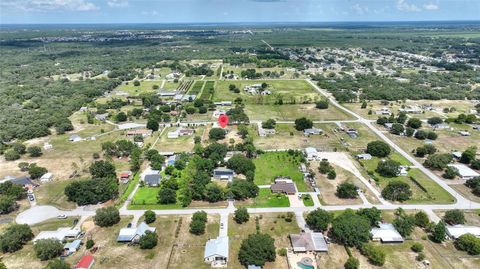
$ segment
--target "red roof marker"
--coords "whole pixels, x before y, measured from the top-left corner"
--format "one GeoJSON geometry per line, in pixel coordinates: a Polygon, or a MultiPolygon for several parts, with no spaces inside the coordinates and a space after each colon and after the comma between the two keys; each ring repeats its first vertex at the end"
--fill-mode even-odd
{"type": "Polygon", "coordinates": [[[227,125],[229,120],[227,115],[223,114],[218,118],[218,122],[222,128],[225,128],[227,125]]]}

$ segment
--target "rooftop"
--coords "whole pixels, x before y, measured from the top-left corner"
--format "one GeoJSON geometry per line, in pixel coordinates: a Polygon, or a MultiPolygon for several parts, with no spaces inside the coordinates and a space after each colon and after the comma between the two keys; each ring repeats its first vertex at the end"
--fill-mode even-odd
{"type": "Polygon", "coordinates": [[[305,252],[309,251],[324,252],[328,252],[328,247],[326,242],[322,233],[317,233],[313,232],[311,233],[290,234],[290,238],[291,242],[294,252],[305,252]]]}
{"type": "Polygon", "coordinates": [[[204,258],[207,258],[216,255],[228,258],[229,254],[229,240],[228,236],[220,236],[215,239],[211,239],[206,242],[205,249],[204,258]]]}
{"type": "Polygon", "coordinates": [[[385,224],[380,224],[378,228],[372,228],[371,233],[373,239],[375,240],[379,240],[382,242],[403,242],[404,240],[392,224],[388,223],[383,223],[385,224]]]}

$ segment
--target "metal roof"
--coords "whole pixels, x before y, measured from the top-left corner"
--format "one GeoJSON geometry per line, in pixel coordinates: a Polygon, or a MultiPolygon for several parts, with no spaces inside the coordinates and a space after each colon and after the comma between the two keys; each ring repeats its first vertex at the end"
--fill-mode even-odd
{"type": "Polygon", "coordinates": [[[386,224],[380,224],[378,228],[373,228],[371,231],[372,239],[377,240],[381,240],[381,242],[403,242],[404,240],[392,224],[388,223],[384,223],[386,224]]]}
{"type": "Polygon", "coordinates": [[[215,239],[211,239],[206,242],[205,248],[204,259],[215,255],[227,258],[228,260],[229,254],[229,240],[228,236],[220,236],[215,239]]]}

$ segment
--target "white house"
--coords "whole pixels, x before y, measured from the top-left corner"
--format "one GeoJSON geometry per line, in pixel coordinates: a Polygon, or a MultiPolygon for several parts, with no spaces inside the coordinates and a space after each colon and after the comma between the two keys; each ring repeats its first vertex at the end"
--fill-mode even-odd
{"type": "Polygon", "coordinates": [[[71,135],[70,134],[69,141],[74,142],[78,142],[82,140],[82,139],[79,135],[75,134],[71,135]]]}
{"type": "Polygon", "coordinates": [[[63,228],[59,228],[55,231],[42,231],[33,239],[33,243],[34,242],[41,239],[56,239],[60,241],[62,241],[65,239],[75,239],[79,236],[81,232],[80,229],[76,228],[62,227],[63,228]]]}
{"type": "Polygon", "coordinates": [[[204,259],[205,263],[210,263],[212,267],[226,267],[228,262],[229,252],[229,240],[228,236],[220,236],[215,239],[208,240],[205,246],[204,259]]]}
{"type": "Polygon", "coordinates": [[[447,224],[446,229],[447,233],[450,238],[455,239],[456,239],[462,235],[469,233],[472,234],[478,238],[480,238],[480,227],[476,226],[472,226],[460,225],[448,226],[447,224]]]}
{"type": "Polygon", "coordinates": [[[308,161],[316,160],[318,159],[319,155],[318,151],[314,148],[312,147],[309,147],[305,148],[305,153],[308,161]]]}
{"type": "Polygon", "coordinates": [[[400,166],[400,170],[399,171],[398,176],[407,176],[408,174],[408,166],[400,166]]]}
{"type": "Polygon", "coordinates": [[[123,228],[121,229],[117,238],[117,242],[137,242],[140,238],[141,236],[145,235],[146,231],[155,232],[157,228],[148,226],[145,222],[143,222],[135,228],[123,228]]]}
{"type": "Polygon", "coordinates": [[[467,131],[461,131],[458,133],[462,136],[470,136],[470,133],[467,131]]]}
{"type": "Polygon", "coordinates": [[[320,135],[323,131],[322,129],[314,128],[310,128],[308,129],[304,129],[303,133],[304,133],[305,136],[316,135],[320,135]]]}
{"type": "Polygon", "coordinates": [[[457,169],[461,178],[461,179],[465,180],[472,179],[472,178],[480,176],[480,174],[475,171],[469,167],[463,164],[451,164],[450,167],[453,167],[457,169]]]}
{"type": "Polygon", "coordinates": [[[43,182],[48,182],[52,180],[53,178],[53,174],[50,172],[48,172],[41,176],[40,181],[43,182]]]}
{"type": "Polygon", "coordinates": [[[380,224],[378,228],[372,228],[371,233],[373,242],[374,241],[379,241],[383,243],[401,243],[405,240],[402,237],[392,224],[388,223],[382,223],[384,224],[380,224]]]}
{"type": "Polygon", "coordinates": [[[356,155],[356,158],[360,160],[370,160],[372,159],[372,155],[371,155],[367,153],[363,153],[365,154],[360,154],[356,155]]]}

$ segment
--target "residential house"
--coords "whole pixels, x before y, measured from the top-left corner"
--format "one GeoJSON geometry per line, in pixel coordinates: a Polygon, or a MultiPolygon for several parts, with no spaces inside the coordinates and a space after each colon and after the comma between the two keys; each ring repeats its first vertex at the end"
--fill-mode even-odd
{"type": "Polygon", "coordinates": [[[389,130],[392,128],[393,124],[394,123],[386,123],[385,122],[384,127],[389,130]]]}
{"type": "Polygon", "coordinates": [[[319,154],[317,150],[315,148],[311,147],[307,147],[306,149],[305,147],[305,154],[307,158],[307,160],[311,161],[313,160],[317,160],[319,156],[319,154]]]}
{"type": "Polygon", "coordinates": [[[370,233],[373,241],[379,241],[383,243],[401,243],[405,240],[402,237],[392,224],[388,223],[381,223],[377,229],[377,227],[373,228],[372,229],[370,233]]]}
{"type": "Polygon", "coordinates": [[[440,123],[438,124],[432,125],[432,127],[434,130],[437,129],[447,129],[451,127],[446,123],[440,123]]]}
{"type": "Polygon", "coordinates": [[[294,253],[317,252],[328,252],[328,248],[327,243],[322,233],[310,232],[303,232],[299,234],[290,234],[289,236],[290,240],[294,253]]]}
{"type": "Polygon", "coordinates": [[[480,176],[480,174],[475,171],[469,167],[463,164],[451,164],[447,166],[453,167],[457,169],[460,177],[463,180],[473,179],[472,178],[480,176]]]}
{"type": "Polygon", "coordinates": [[[132,172],[130,171],[124,171],[119,174],[119,178],[122,183],[127,183],[129,180],[132,174],[132,172]]]}
{"type": "Polygon", "coordinates": [[[360,154],[356,155],[356,158],[360,160],[370,160],[372,159],[372,155],[371,155],[367,153],[363,153],[365,154],[360,154]]]}
{"type": "Polygon", "coordinates": [[[308,129],[304,129],[303,133],[304,133],[305,136],[315,135],[319,135],[324,131],[321,129],[314,128],[310,128],[308,129]]]}
{"type": "Polygon", "coordinates": [[[80,229],[76,228],[63,227],[59,228],[55,231],[42,231],[33,239],[33,243],[34,242],[41,239],[56,239],[60,241],[66,240],[69,239],[77,239],[81,233],[80,229]]]}
{"type": "Polygon", "coordinates": [[[82,242],[80,239],[77,239],[73,241],[65,244],[64,247],[64,251],[66,256],[68,256],[74,253],[79,250],[80,247],[82,242]]]}
{"type": "Polygon", "coordinates": [[[224,156],[224,162],[226,162],[232,157],[235,155],[241,155],[246,156],[246,153],[245,153],[241,151],[228,151],[226,154],[225,158],[224,156]]]}
{"type": "Polygon", "coordinates": [[[228,236],[220,236],[215,239],[210,239],[206,242],[204,256],[204,260],[206,263],[210,263],[212,267],[226,267],[228,262],[229,252],[229,240],[228,236]]]}
{"type": "Polygon", "coordinates": [[[448,236],[453,239],[456,239],[463,235],[468,233],[480,238],[480,227],[476,226],[456,225],[451,226],[447,225],[446,227],[446,231],[448,236]]]}
{"type": "Polygon", "coordinates": [[[261,128],[261,125],[260,128],[258,130],[258,135],[261,137],[265,137],[269,135],[273,135],[276,134],[276,130],[274,129],[267,129],[261,128]]]}
{"type": "Polygon", "coordinates": [[[461,158],[462,154],[463,153],[458,151],[454,151],[450,153],[452,154],[452,155],[455,159],[459,160],[461,158]]]}
{"type": "Polygon", "coordinates": [[[180,72],[175,71],[171,73],[166,75],[166,79],[168,80],[172,80],[180,78],[181,74],[180,72]]]}
{"type": "Polygon", "coordinates": [[[129,227],[131,228],[123,228],[121,229],[117,238],[117,242],[132,242],[136,243],[139,241],[140,237],[144,235],[147,231],[154,232],[155,232],[157,228],[148,226],[145,222],[141,222],[136,228],[129,227]]]}
{"type": "Polygon", "coordinates": [[[229,181],[233,180],[235,173],[234,171],[225,167],[219,167],[213,170],[213,177],[217,179],[223,180],[227,180],[229,181]]]}
{"type": "Polygon", "coordinates": [[[161,177],[161,175],[159,174],[147,174],[146,176],[145,174],[144,180],[145,184],[150,187],[156,187],[160,185],[161,177]]]}
{"type": "Polygon", "coordinates": [[[258,93],[262,87],[262,85],[260,84],[254,84],[252,85],[248,85],[244,87],[244,91],[253,95],[259,94],[258,93]]]}
{"type": "Polygon", "coordinates": [[[376,114],[379,115],[383,115],[390,116],[391,114],[390,109],[386,107],[385,107],[381,108],[382,109],[376,111],[376,114]]]}
{"type": "Polygon", "coordinates": [[[181,136],[193,135],[194,131],[193,129],[189,129],[180,127],[175,130],[176,131],[168,132],[167,134],[167,138],[171,139],[175,139],[181,136]]]}
{"type": "Polygon", "coordinates": [[[182,101],[185,101],[190,102],[195,100],[196,99],[196,95],[191,95],[185,94],[184,96],[183,94],[182,101]]]}
{"type": "Polygon", "coordinates": [[[86,255],[82,257],[77,264],[76,263],[75,269],[90,269],[92,268],[94,263],[94,259],[92,255],[86,255]]]}
{"type": "Polygon", "coordinates": [[[271,186],[270,188],[272,193],[282,193],[288,195],[292,195],[296,193],[297,191],[295,184],[290,178],[286,177],[277,177],[274,182],[271,186]]]}
{"type": "Polygon", "coordinates": [[[405,112],[411,114],[420,114],[424,111],[420,108],[421,107],[409,105],[404,108],[400,108],[399,111],[401,112],[405,112]]]}
{"type": "Polygon", "coordinates": [[[39,185],[35,183],[27,176],[23,176],[19,177],[11,179],[10,180],[13,184],[21,186],[25,188],[34,188],[38,186],[39,185]]]}
{"type": "Polygon", "coordinates": [[[353,128],[349,128],[349,129],[345,131],[347,135],[348,135],[352,138],[357,138],[358,136],[358,132],[357,130],[353,128]]]}
{"type": "Polygon", "coordinates": [[[400,166],[400,169],[398,173],[398,176],[407,176],[408,174],[408,168],[410,167],[406,166],[400,166]]]}
{"type": "Polygon", "coordinates": [[[215,110],[213,113],[213,117],[215,118],[219,118],[221,115],[225,115],[226,113],[226,111],[224,110],[215,110]]]}
{"type": "Polygon", "coordinates": [[[44,182],[48,182],[52,180],[53,178],[53,173],[49,172],[46,173],[40,177],[40,181],[43,183],[44,182]]]}
{"type": "Polygon", "coordinates": [[[164,91],[160,90],[157,94],[158,96],[163,97],[173,97],[178,94],[174,91],[164,91]]]}
{"type": "Polygon", "coordinates": [[[148,129],[134,129],[136,130],[131,130],[127,132],[127,136],[132,137],[136,136],[138,135],[143,137],[144,138],[150,136],[152,134],[152,130],[148,129]]]}
{"type": "Polygon", "coordinates": [[[79,135],[75,134],[69,136],[69,141],[74,142],[78,142],[82,140],[82,139],[79,135]]]}
{"type": "Polygon", "coordinates": [[[106,121],[107,117],[108,119],[109,114],[107,113],[102,113],[104,114],[99,114],[95,115],[95,118],[100,121],[104,121],[102,122],[106,121]]]}

